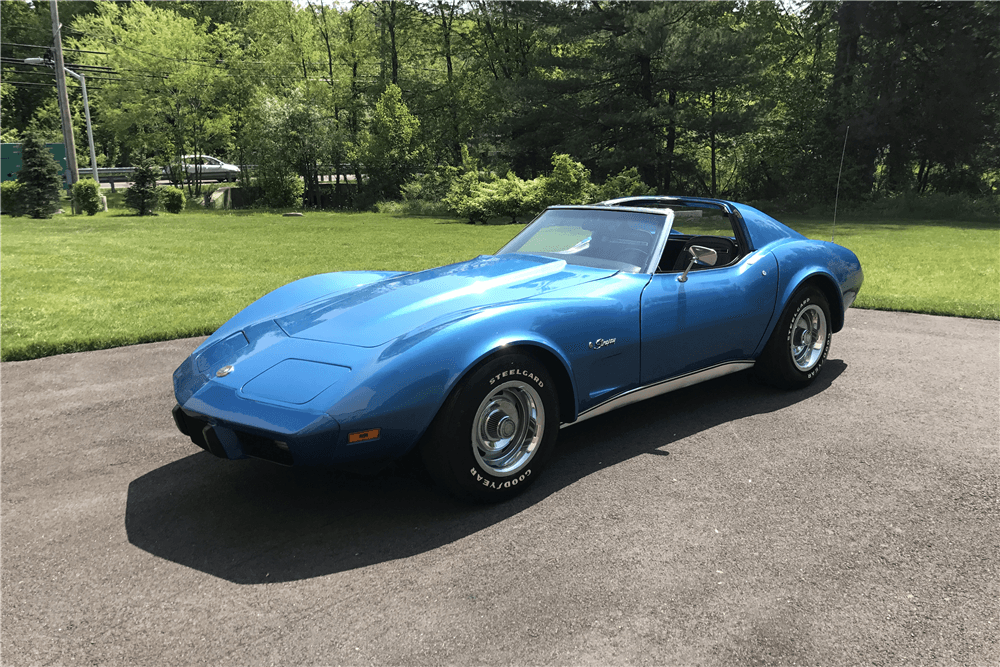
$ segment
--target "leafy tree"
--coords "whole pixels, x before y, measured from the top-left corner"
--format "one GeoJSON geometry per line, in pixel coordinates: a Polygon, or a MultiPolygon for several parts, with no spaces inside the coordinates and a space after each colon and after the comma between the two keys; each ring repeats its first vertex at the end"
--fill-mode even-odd
{"type": "Polygon", "coordinates": [[[390,83],[376,104],[368,130],[362,135],[361,142],[364,163],[369,173],[370,184],[380,197],[399,198],[401,187],[418,161],[420,151],[419,134],[420,121],[412,115],[402,99],[402,93],[398,86],[390,83]]]}
{"type": "Polygon", "coordinates": [[[24,211],[32,218],[50,218],[58,208],[62,185],[61,170],[57,162],[37,132],[30,130],[24,136],[22,147],[22,165],[17,177],[19,198],[24,211]]]}
{"type": "MultiPolygon", "coordinates": [[[[74,28],[87,37],[80,43],[94,51],[106,50],[110,61],[128,75],[104,84],[95,99],[104,128],[111,131],[123,145],[125,155],[158,155],[166,162],[171,155],[177,163],[181,155],[225,154],[230,141],[230,118],[224,94],[229,84],[228,71],[222,64],[236,52],[236,36],[228,24],[212,28],[209,21],[198,22],[170,9],[168,3],[152,6],[141,2],[124,4],[104,2],[97,4],[97,13],[80,17],[74,28]]],[[[191,194],[200,194],[200,181],[196,179],[190,184],[191,194]]]]}
{"type": "Polygon", "coordinates": [[[137,214],[141,216],[152,215],[159,202],[159,190],[157,186],[157,180],[161,175],[162,171],[152,158],[145,158],[135,170],[131,187],[126,191],[125,198],[126,205],[135,210],[137,214]]]}

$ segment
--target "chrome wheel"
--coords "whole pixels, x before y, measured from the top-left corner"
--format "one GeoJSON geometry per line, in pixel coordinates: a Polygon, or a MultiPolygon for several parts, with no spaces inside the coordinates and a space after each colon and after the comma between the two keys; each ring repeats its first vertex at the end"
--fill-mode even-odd
{"type": "Polygon", "coordinates": [[[542,439],[545,427],[545,412],[541,398],[533,386],[519,381],[509,381],[492,390],[481,403],[473,420],[472,437],[472,447],[476,460],[488,473],[497,477],[507,477],[516,474],[525,467],[535,454],[542,439]]]}
{"type": "Polygon", "coordinates": [[[798,315],[794,323],[790,343],[790,349],[793,361],[798,370],[805,372],[810,370],[818,364],[822,358],[828,334],[828,326],[824,311],[817,304],[812,304],[803,309],[798,315]]]}

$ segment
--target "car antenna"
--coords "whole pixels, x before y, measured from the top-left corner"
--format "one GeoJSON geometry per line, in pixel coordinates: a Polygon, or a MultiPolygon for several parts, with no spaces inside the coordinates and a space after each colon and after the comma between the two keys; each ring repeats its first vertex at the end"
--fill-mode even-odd
{"type": "Polygon", "coordinates": [[[839,192],[844,159],[846,152],[847,138],[848,138],[850,126],[848,124],[845,134],[845,139],[842,151],[842,155],[840,164],[840,168],[838,172],[838,179],[835,198],[835,206],[833,220],[833,228],[831,242],[835,242],[835,229],[836,225],[837,209],[839,201],[839,192]]]}

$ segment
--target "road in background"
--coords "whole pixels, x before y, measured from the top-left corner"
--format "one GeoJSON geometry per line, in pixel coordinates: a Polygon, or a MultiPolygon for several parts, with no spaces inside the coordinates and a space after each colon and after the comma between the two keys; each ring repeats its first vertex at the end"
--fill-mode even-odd
{"type": "Polygon", "coordinates": [[[442,496],[416,476],[396,469],[371,480],[283,468],[257,461],[225,462],[199,450],[172,425],[171,373],[199,341],[185,340],[2,364],[2,664],[312,665],[317,664],[768,664],[1000,665],[998,622],[1000,322],[852,310],[818,382],[804,392],[775,392],[742,373],[654,399],[561,431],[558,451],[545,474],[524,496],[501,506],[469,506],[442,496]]]}

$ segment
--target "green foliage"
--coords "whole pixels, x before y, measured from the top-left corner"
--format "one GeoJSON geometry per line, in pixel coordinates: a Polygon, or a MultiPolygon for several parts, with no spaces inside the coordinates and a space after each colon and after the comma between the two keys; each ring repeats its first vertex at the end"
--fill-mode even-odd
{"type": "MultiPolygon", "coordinates": [[[[1000,187],[1000,111],[992,83],[1000,76],[999,3],[856,3],[500,2],[373,2],[64,3],[62,20],[83,64],[118,67],[118,74],[90,90],[98,157],[107,164],[134,165],[139,155],[153,155],[164,165],[185,154],[208,153],[241,164],[283,163],[274,179],[294,172],[303,180],[305,205],[363,206],[382,197],[432,202],[431,194],[405,190],[428,162],[458,168],[465,145],[499,176],[511,171],[527,180],[547,171],[552,153],[574,155],[600,180],[634,166],[641,181],[663,194],[682,194],[827,203],[836,188],[844,139],[848,134],[840,201],[866,202],[913,193],[995,195],[1000,187]],[[357,184],[323,200],[319,176],[352,174],[357,184]],[[270,115],[274,104],[287,105],[280,122],[270,115]]],[[[37,73],[5,67],[1,91],[4,140],[17,140],[31,126],[58,136],[59,117],[54,88],[10,85],[37,81],[37,73]]],[[[52,37],[45,3],[5,1],[0,28],[5,57],[23,58],[15,44],[47,44],[52,37]]],[[[572,194],[555,189],[548,194],[552,203],[572,194]]],[[[82,114],[73,109],[79,137],[83,135],[82,114]]],[[[240,178],[244,188],[256,177],[247,170],[240,178]]],[[[197,195],[201,184],[190,182],[187,198],[197,195]]]]}
{"type": "Polygon", "coordinates": [[[162,175],[162,171],[152,158],[145,158],[135,170],[132,185],[128,189],[125,196],[125,204],[141,216],[152,215],[159,202],[159,190],[157,186],[157,179],[162,175]]]}
{"type": "Polygon", "coordinates": [[[548,175],[540,178],[540,189],[539,204],[542,208],[552,205],[568,205],[594,203],[597,195],[596,188],[590,183],[590,171],[566,154],[553,154],[552,159],[553,171],[548,175]]]}
{"type": "Polygon", "coordinates": [[[72,185],[72,196],[74,201],[78,207],[89,215],[92,216],[102,210],[103,206],[101,199],[99,184],[91,178],[83,178],[72,185]]]}
{"type": "Polygon", "coordinates": [[[167,212],[177,214],[184,211],[186,204],[186,197],[184,191],[180,188],[173,186],[167,186],[159,188],[160,194],[160,201],[163,207],[167,212]]]}
{"type": "Polygon", "coordinates": [[[250,187],[246,189],[253,205],[258,207],[284,209],[289,208],[300,208],[303,203],[304,185],[301,179],[294,174],[269,174],[262,170],[258,170],[258,175],[253,180],[250,187]]]}
{"type": "Polygon", "coordinates": [[[418,175],[413,179],[402,185],[402,200],[409,202],[414,201],[439,202],[447,196],[452,183],[463,173],[461,169],[447,165],[437,166],[426,172],[418,175]]]}
{"type": "MultiPolygon", "coordinates": [[[[224,154],[231,140],[231,116],[226,105],[226,96],[231,80],[225,67],[206,65],[215,61],[228,62],[235,53],[237,37],[229,26],[213,26],[207,21],[201,22],[173,9],[174,3],[132,3],[98,2],[74,23],[74,33],[85,36],[83,48],[107,52],[109,61],[129,75],[105,85],[92,93],[91,103],[95,117],[95,138],[99,144],[112,144],[111,153],[120,152],[128,165],[141,155],[159,156],[162,163],[185,154],[224,154]],[[141,94],[136,93],[136,81],[142,81],[141,94]]],[[[192,182],[192,194],[197,194],[200,183],[192,182]]],[[[103,58],[93,64],[107,65],[103,58]]]]}
{"type": "Polygon", "coordinates": [[[470,170],[456,177],[443,200],[451,212],[474,223],[481,223],[497,217],[506,217],[512,222],[525,221],[549,205],[593,203],[598,189],[589,181],[590,173],[583,165],[564,154],[552,155],[553,173],[527,181],[510,172],[503,178],[497,178],[492,172],[480,171],[476,162],[466,158],[464,165],[470,170]]]}
{"type": "Polygon", "coordinates": [[[597,200],[604,201],[624,197],[651,195],[655,194],[655,189],[645,184],[642,180],[636,168],[632,167],[623,170],[618,174],[609,178],[596,189],[595,196],[597,200]]]}
{"type": "Polygon", "coordinates": [[[33,218],[49,218],[57,210],[61,193],[62,180],[60,175],[61,169],[49,150],[37,132],[29,131],[25,135],[22,147],[22,166],[16,179],[20,185],[19,196],[26,214],[33,218]]]}
{"type": "Polygon", "coordinates": [[[391,83],[377,100],[368,131],[362,134],[360,141],[364,165],[367,169],[371,185],[381,197],[398,198],[403,184],[417,162],[420,149],[418,134],[421,122],[412,115],[402,99],[402,93],[398,86],[391,83]]]}
{"type": "Polygon", "coordinates": [[[23,201],[20,196],[20,184],[16,181],[5,181],[0,184],[0,211],[3,215],[15,217],[24,215],[24,208],[23,201]]]}
{"type": "Polygon", "coordinates": [[[318,176],[321,165],[332,160],[331,150],[339,141],[337,124],[325,115],[321,108],[301,91],[295,91],[286,98],[268,97],[261,102],[258,115],[251,121],[252,137],[249,144],[255,165],[248,193],[257,205],[278,208],[302,207],[304,192],[318,198],[318,176]]]}

